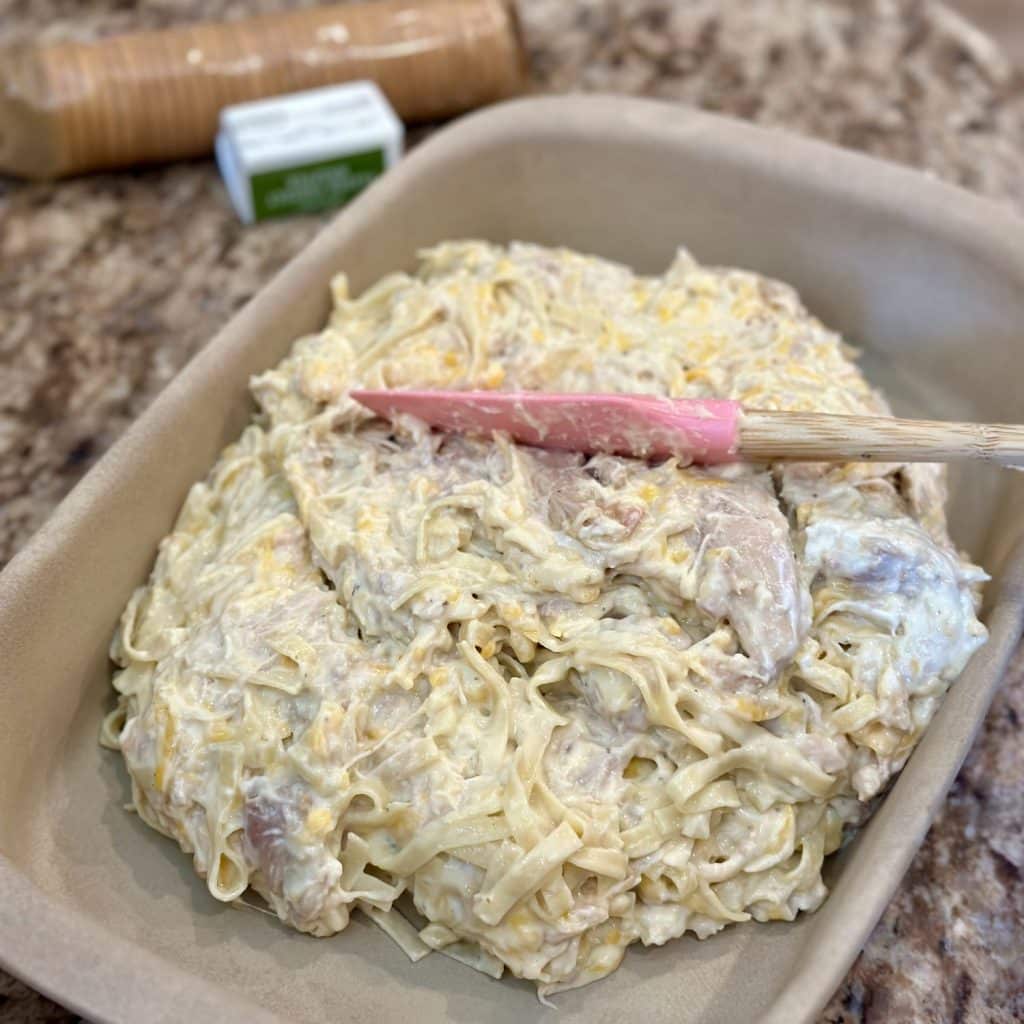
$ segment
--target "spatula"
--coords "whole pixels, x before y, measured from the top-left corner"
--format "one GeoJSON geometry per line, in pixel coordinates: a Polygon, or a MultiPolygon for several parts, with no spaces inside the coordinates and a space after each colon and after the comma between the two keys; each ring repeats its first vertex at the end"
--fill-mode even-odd
{"type": "Polygon", "coordinates": [[[943,422],[871,416],[748,410],[735,401],[720,399],[674,399],[638,394],[558,394],[539,392],[395,390],[354,390],[351,397],[378,415],[390,419],[400,414],[411,414],[432,426],[452,432],[487,435],[500,430],[521,443],[542,447],[650,458],[674,456],[696,463],[803,461],[838,461],[933,462],[975,459],[1024,468],[1024,426],[943,422]]]}

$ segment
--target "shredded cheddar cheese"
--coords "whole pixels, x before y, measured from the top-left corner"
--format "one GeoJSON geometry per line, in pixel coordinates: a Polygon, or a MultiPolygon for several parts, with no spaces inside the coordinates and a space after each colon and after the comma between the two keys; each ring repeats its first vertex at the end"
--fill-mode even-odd
{"type": "Polygon", "coordinates": [[[285,923],[319,936],[338,933],[359,907],[417,959],[435,950],[497,977],[506,967],[550,993],[589,983],[616,969],[629,943],[659,944],[688,932],[703,938],[735,922],[789,920],[823,901],[822,863],[906,759],[948,687],[986,635],[975,614],[983,573],[960,558],[945,533],[942,472],[935,467],[892,465],[698,468],[525,449],[501,437],[439,436],[417,421],[377,421],[349,397],[351,387],[448,387],[631,392],[738,399],[755,408],[886,414],[837,337],[806,312],[790,288],[746,272],[701,267],[682,252],[662,276],[639,277],[620,265],[567,251],[460,241],[426,251],[415,274],[390,275],[355,299],[339,277],[329,323],[252,383],[260,414],[190,494],[146,584],[132,597],[112,646],[119,702],[103,733],[126,761],[138,813],[189,851],[215,898],[233,901],[251,885],[285,923]],[[417,931],[395,906],[404,897],[428,923],[417,931]]]}

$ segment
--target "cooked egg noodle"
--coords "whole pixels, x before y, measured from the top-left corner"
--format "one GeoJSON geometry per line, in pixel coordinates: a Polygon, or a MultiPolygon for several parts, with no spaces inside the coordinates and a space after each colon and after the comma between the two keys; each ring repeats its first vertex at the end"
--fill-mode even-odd
{"type": "Polygon", "coordinates": [[[436,949],[497,978],[505,966],[549,994],[586,984],[617,968],[628,943],[660,944],[687,931],[703,938],[734,922],[791,919],[823,901],[822,862],[906,759],[946,690],[985,635],[975,615],[982,573],[959,557],[945,533],[938,468],[863,465],[700,469],[532,450],[497,439],[440,437],[413,420],[384,425],[348,398],[354,385],[617,391],[738,399],[754,408],[886,413],[841,346],[785,286],[745,272],[703,268],[683,252],[660,278],[564,250],[463,242],[426,251],[414,275],[392,274],[355,299],[339,276],[329,325],[252,383],[260,415],[190,494],[146,584],[131,598],[112,646],[119,703],[105,720],[102,741],[122,751],[141,818],[182,845],[217,899],[234,901],[251,885],[284,922],[319,936],[342,930],[359,907],[415,960],[436,949]],[[425,925],[410,923],[395,904],[410,897],[425,925]]]}

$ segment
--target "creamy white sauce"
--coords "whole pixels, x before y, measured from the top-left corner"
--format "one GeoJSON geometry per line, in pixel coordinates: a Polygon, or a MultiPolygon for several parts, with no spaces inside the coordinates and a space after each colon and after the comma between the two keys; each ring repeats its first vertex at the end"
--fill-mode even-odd
{"type": "Polygon", "coordinates": [[[662,277],[642,278],[615,264],[565,251],[467,242],[427,251],[415,276],[393,275],[353,300],[340,277],[329,324],[252,384],[261,414],[190,494],[147,584],[132,598],[113,646],[120,702],[106,729],[131,773],[135,805],[145,821],[179,841],[219,899],[235,899],[251,884],[287,924],[321,936],[344,929],[353,906],[386,913],[406,893],[429,923],[418,940],[407,926],[388,929],[416,957],[436,947],[493,974],[504,964],[548,993],[590,982],[614,969],[629,942],[661,943],[689,931],[704,938],[733,921],[790,919],[824,900],[821,862],[904,762],[948,687],[986,635],[975,614],[983,573],[958,556],[944,529],[942,472],[934,467],[855,465],[700,469],[516,447],[502,438],[443,437],[410,420],[391,425],[369,417],[347,394],[355,385],[609,391],[737,399],[754,408],[886,413],[834,335],[806,313],[789,287],[738,271],[702,268],[683,252],[662,277]]]}

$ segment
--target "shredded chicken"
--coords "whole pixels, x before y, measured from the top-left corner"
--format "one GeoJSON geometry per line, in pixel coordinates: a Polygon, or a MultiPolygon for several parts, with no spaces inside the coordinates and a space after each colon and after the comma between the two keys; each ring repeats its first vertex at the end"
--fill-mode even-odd
{"type": "Polygon", "coordinates": [[[614,391],[738,399],[754,408],[886,413],[836,336],[807,314],[790,288],[745,272],[704,268],[682,252],[662,277],[641,277],[614,263],[561,250],[461,242],[425,252],[416,275],[394,274],[353,300],[339,277],[329,324],[252,384],[261,413],[190,495],[146,585],[133,596],[113,645],[120,699],[105,736],[124,753],[139,814],[190,852],[216,898],[234,900],[251,884],[287,924],[321,936],[343,930],[354,907],[364,908],[416,956],[437,948],[495,975],[504,965],[548,993],[582,985],[614,970],[630,942],[661,943],[688,931],[705,938],[733,921],[790,919],[825,899],[821,864],[906,759],[942,697],[986,635],[975,614],[983,573],[959,556],[945,532],[943,475],[937,467],[856,465],[702,469],[528,449],[501,437],[446,437],[411,419],[392,425],[373,418],[348,396],[354,385],[614,391]],[[428,922],[416,933],[394,907],[403,895],[428,922]]]}

